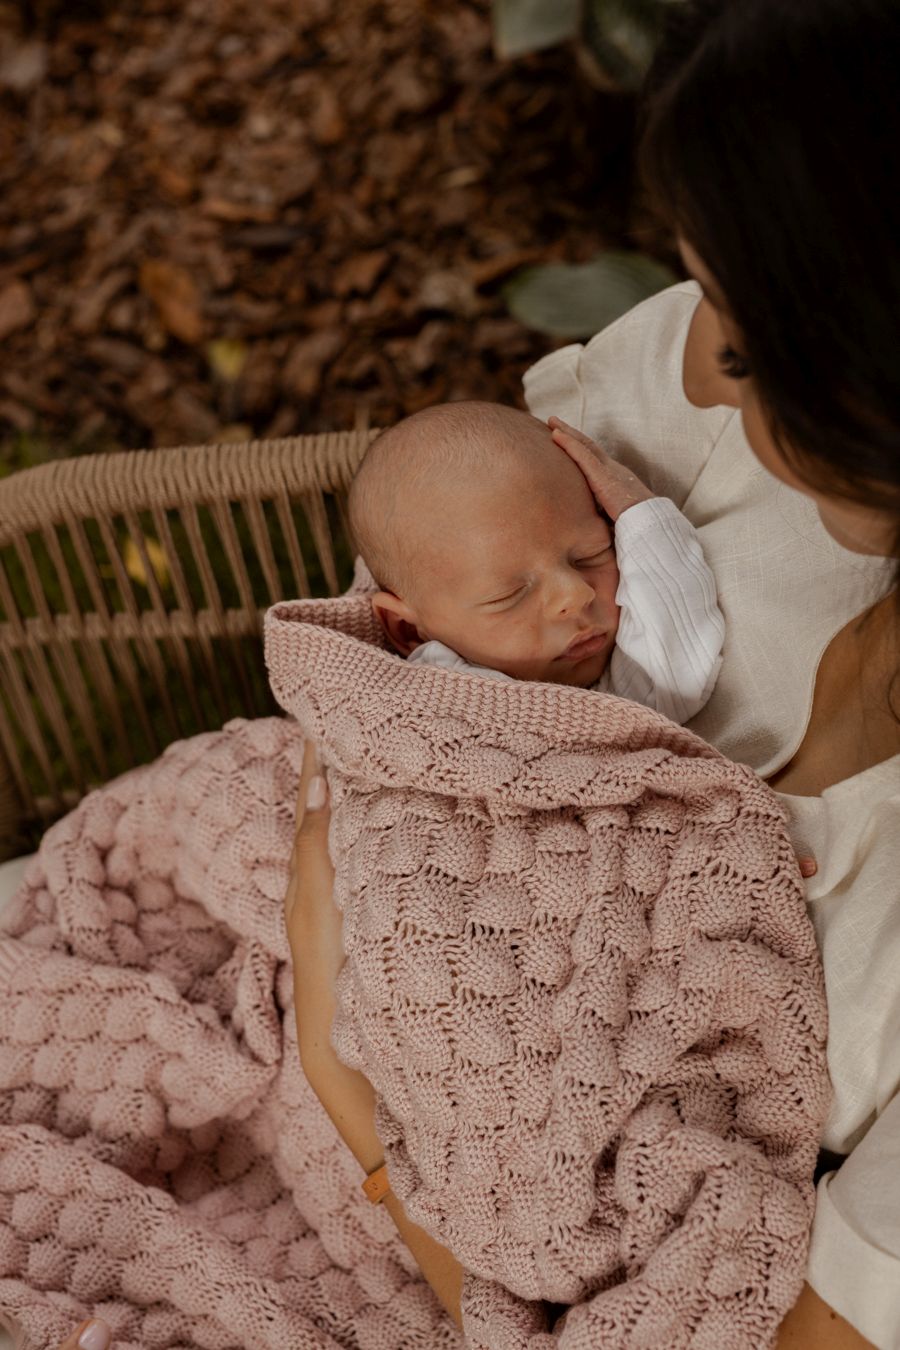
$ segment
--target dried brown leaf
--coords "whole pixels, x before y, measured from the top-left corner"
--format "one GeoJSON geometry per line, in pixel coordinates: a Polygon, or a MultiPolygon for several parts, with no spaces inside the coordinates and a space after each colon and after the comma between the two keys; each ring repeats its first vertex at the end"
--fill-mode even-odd
{"type": "Polygon", "coordinates": [[[20,280],[13,280],[0,293],[0,341],[19,329],[29,326],[34,321],[35,311],[31,290],[27,283],[20,280]]]}
{"type": "Polygon", "coordinates": [[[131,270],[127,268],[113,269],[98,283],[85,291],[78,291],[73,304],[71,321],[73,329],[83,336],[96,332],[104,314],[112,301],[132,279],[131,270]]]}
{"type": "Polygon", "coordinates": [[[263,224],[273,223],[277,218],[277,211],[274,205],[263,205],[247,202],[238,202],[215,196],[208,196],[201,202],[201,210],[203,214],[217,220],[239,223],[252,222],[263,224]]]}
{"type": "Polygon", "coordinates": [[[132,377],[139,373],[147,360],[146,353],[139,347],[119,339],[97,337],[86,343],[86,351],[98,365],[123,376],[132,377]]]}
{"type": "Polygon", "coordinates": [[[330,86],[324,84],[319,87],[317,100],[310,119],[310,130],[314,139],[322,146],[332,146],[343,140],[347,131],[347,124],[336,93],[330,86]]]}
{"type": "Polygon", "coordinates": [[[5,399],[0,401],[0,425],[7,423],[20,432],[27,432],[33,429],[35,422],[35,417],[32,410],[12,400],[5,399]]]}
{"type": "Polygon", "coordinates": [[[334,329],[323,329],[304,338],[293,347],[282,374],[282,382],[286,392],[300,398],[309,399],[319,387],[324,366],[334,359],[346,341],[344,332],[334,329]]]}
{"type": "Polygon", "coordinates": [[[200,294],[192,277],[186,270],[165,259],[146,259],[141,265],[139,273],[139,287],[154,303],[161,323],[168,332],[187,344],[196,344],[203,340],[205,326],[202,315],[200,294]]]}
{"type": "Polygon", "coordinates": [[[8,88],[23,94],[41,82],[46,72],[47,60],[47,47],[42,41],[28,41],[13,45],[5,52],[0,60],[0,88],[8,88]]]}
{"type": "Polygon", "coordinates": [[[337,266],[334,273],[333,287],[336,295],[343,296],[355,293],[369,294],[388,262],[390,256],[385,248],[351,256],[337,266]]]}
{"type": "Polygon", "coordinates": [[[448,269],[428,273],[423,280],[416,301],[416,307],[421,311],[433,310],[469,316],[477,312],[479,307],[478,300],[471,280],[461,272],[448,269]]]}
{"type": "Polygon", "coordinates": [[[488,285],[508,275],[521,267],[542,261],[546,256],[543,250],[536,248],[526,248],[507,252],[470,264],[469,275],[474,286],[478,288],[488,285]]]}

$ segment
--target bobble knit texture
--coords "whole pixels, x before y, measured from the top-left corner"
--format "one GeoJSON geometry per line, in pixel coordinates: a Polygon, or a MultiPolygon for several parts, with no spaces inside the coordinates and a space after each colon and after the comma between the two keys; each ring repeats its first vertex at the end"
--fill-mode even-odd
{"type": "Polygon", "coordinates": [[[323,753],[333,802],[331,845],[347,960],[340,977],[333,1040],[342,1058],[372,1080],[392,1186],[410,1217],[452,1250],[468,1272],[462,1299],[467,1343],[485,1350],[589,1350],[636,1346],[752,1350],[770,1345],[804,1278],[817,1142],[827,1106],[825,989],[783,810],[757,776],[653,711],[610,695],[546,684],[509,683],[407,664],[386,650],[364,595],[280,605],[266,616],[266,654],[273,691],[323,753]],[[552,1333],[540,1300],[574,1306],[552,1333]]]}

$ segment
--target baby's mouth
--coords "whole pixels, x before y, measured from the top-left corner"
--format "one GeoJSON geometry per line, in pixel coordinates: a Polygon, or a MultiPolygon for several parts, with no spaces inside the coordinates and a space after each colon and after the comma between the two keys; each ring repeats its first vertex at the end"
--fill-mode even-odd
{"type": "Polygon", "coordinates": [[[606,644],[607,636],[606,632],[599,630],[593,630],[577,635],[569,645],[559,659],[571,662],[581,661],[600,652],[606,644]]]}

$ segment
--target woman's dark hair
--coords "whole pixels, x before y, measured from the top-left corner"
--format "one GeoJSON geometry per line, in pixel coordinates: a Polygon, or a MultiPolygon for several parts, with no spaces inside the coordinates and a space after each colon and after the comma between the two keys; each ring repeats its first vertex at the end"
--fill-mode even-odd
{"type": "Polygon", "coordinates": [[[808,484],[896,514],[900,544],[900,195],[895,184],[900,170],[900,15],[899,0],[672,0],[669,26],[647,81],[640,164],[655,201],[715,276],[742,337],[744,355],[784,456],[808,484]]]}

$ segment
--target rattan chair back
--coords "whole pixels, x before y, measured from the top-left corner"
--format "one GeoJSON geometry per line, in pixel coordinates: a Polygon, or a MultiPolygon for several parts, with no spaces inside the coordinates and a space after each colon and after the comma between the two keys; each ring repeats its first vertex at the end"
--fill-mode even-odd
{"type": "Polygon", "coordinates": [[[362,425],[353,432],[275,440],[86,456],[42,465],[0,480],[0,860],[34,848],[43,830],[97,785],[160,754],[171,741],[219,727],[232,718],[278,713],[266,681],[261,642],[262,615],[278,599],[339,593],[350,582],[353,554],[344,504],[350,480],[375,432],[362,425]]]}

